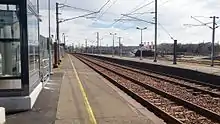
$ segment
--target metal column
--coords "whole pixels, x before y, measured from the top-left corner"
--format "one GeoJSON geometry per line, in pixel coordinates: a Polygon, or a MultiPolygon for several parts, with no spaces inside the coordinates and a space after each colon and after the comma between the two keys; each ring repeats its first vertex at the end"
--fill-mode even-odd
{"type": "Polygon", "coordinates": [[[58,9],[59,5],[60,4],[56,3],[56,28],[57,42],[57,49],[56,47],[57,51],[57,57],[55,58],[59,59],[55,61],[55,65],[56,64],[60,64],[60,46],[59,48],[60,43],[59,36],[59,7],[58,9]],[[56,62],[57,62],[58,63],[56,63],[56,62]]]}
{"type": "Polygon", "coordinates": [[[157,0],[155,0],[155,45],[154,50],[155,48],[154,55],[154,62],[157,62],[157,0]]]}
{"type": "Polygon", "coordinates": [[[212,30],[213,28],[212,37],[212,46],[211,59],[211,66],[214,66],[214,57],[215,55],[214,56],[215,52],[214,54],[215,50],[214,46],[215,38],[215,33],[216,25],[215,27],[216,23],[215,22],[216,18],[214,15],[213,20],[213,26],[212,30]]]}
{"type": "Polygon", "coordinates": [[[173,55],[173,64],[176,64],[177,52],[176,54],[177,50],[176,52],[177,44],[177,40],[174,40],[173,55]]]}

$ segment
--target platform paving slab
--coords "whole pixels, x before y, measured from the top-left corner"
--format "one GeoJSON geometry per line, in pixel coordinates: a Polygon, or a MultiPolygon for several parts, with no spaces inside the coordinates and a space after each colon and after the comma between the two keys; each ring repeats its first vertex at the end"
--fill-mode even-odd
{"type": "Polygon", "coordinates": [[[56,118],[57,104],[58,104],[59,94],[61,83],[63,79],[64,72],[62,70],[63,63],[59,69],[57,69],[53,70],[54,74],[52,75],[51,76],[50,80],[45,84],[43,89],[38,97],[36,102],[32,109],[32,110],[7,115],[6,120],[6,124],[53,124],[56,118]]]}
{"type": "Polygon", "coordinates": [[[165,123],[160,118],[156,117],[153,113],[149,111],[130,97],[111,83],[74,57],[70,55],[70,57],[66,54],[59,68],[52,71],[55,73],[51,77],[50,81],[45,85],[36,102],[32,110],[24,112],[13,114],[7,115],[6,120],[6,124],[90,124],[89,117],[84,104],[84,100],[79,88],[77,81],[76,76],[70,63],[71,60],[75,66],[83,86],[88,98],[88,100],[95,116],[95,118],[98,124],[160,124],[165,123]]]}
{"type": "MultiPolygon", "coordinates": [[[[75,66],[88,98],[90,104],[98,124],[156,124],[165,123],[160,119],[143,107],[112,84],[90,68],[74,57],[70,57],[75,66]]],[[[82,95],[77,87],[79,87],[74,73],[69,67],[66,71],[64,78],[64,81],[61,87],[60,98],[58,105],[57,114],[57,119],[55,124],[90,124],[89,119],[85,107],[83,103],[82,95]]]]}

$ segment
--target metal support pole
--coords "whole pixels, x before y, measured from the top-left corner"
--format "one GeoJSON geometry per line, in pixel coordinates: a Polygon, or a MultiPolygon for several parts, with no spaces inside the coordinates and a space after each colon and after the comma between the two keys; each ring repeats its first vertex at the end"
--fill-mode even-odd
{"type": "Polygon", "coordinates": [[[54,60],[55,62],[53,66],[54,68],[58,68],[58,61],[57,63],[58,59],[57,56],[58,58],[57,53],[58,55],[57,46],[57,42],[54,42],[54,60]]]}
{"type": "Polygon", "coordinates": [[[155,47],[154,56],[154,62],[157,62],[157,0],[155,0],[155,45],[154,49],[155,47]]]}
{"type": "Polygon", "coordinates": [[[143,29],[141,29],[141,46],[143,42],[142,37],[142,33],[143,29]]]}
{"type": "Polygon", "coordinates": [[[99,47],[100,45],[100,51],[99,51],[101,56],[102,52],[101,40],[99,40],[99,45],[100,43],[99,47]]]}
{"type": "Polygon", "coordinates": [[[111,33],[109,34],[113,36],[113,40],[112,53],[112,57],[114,57],[115,50],[114,49],[114,40],[116,33],[111,33]]]}
{"type": "Polygon", "coordinates": [[[64,35],[64,51],[65,49],[66,44],[65,37],[65,33],[64,35]]]}
{"type": "Polygon", "coordinates": [[[74,43],[72,43],[72,54],[74,51],[74,43]]]}
{"type": "Polygon", "coordinates": [[[97,55],[99,50],[100,50],[99,47],[99,32],[97,32],[97,55]]]}
{"type": "Polygon", "coordinates": [[[177,50],[176,52],[177,44],[177,40],[174,40],[173,55],[173,64],[178,64],[176,63],[177,53],[176,54],[177,50]]]}
{"type": "Polygon", "coordinates": [[[52,69],[52,61],[51,48],[51,33],[50,24],[51,26],[50,19],[50,0],[48,0],[48,36],[49,34],[48,39],[49,37],[48,41],[49,39],[48,43],[48,47],[49,61],[49,73],[52,74],[53,74],[52,69]]]}
{"type": "Polygon", "coordinates": [[[119,56],[122,57],[122,49],[121,46],[122,48],[121,43],[121,37],[119,37],[119,56]]]}
{"type": "MultiPolygon", "coordinates": [[[[57,51],[57,57],[58,61],[57,61],[59,65],[61,61],[60,58],[60,46],[59,33],[59,3],[56,3],[56,28],[57,42],[57,49],[56,47],[57,51]]],[[[56,64],[57,64],[57,63],[56,62],[56,64]]]]}
{"type": "Polygon", "coordinates": [[[214,16],[213,19],[213,26],[212,30],[213,28],[212,39],[212,45],[211,58],[211,66],[214,66],[214,54],[215,50],[214,49],[215,35],[215,28],[216,30],[215,24],[216,16],[214,16]]]}
{"type": "Polygon", "coordinates": [[[86,51],[86,53],[88,53],[87,40],[88,39],[85,39],[86,51]]]}
{"type": "Polygon", "coordinates": [[[114,33],[113,35],[113,42],[112,53],[112,57],[114,57],[115,50],[114,49],[114,33]]]}
{"type": "Polygon", "coordinates": [[[142,30],[144,29],[141,29],[141,42],[140,55],[140,60],[144,59],[142,57],[142,41],[143,43],[142,38],[142,30]]]}

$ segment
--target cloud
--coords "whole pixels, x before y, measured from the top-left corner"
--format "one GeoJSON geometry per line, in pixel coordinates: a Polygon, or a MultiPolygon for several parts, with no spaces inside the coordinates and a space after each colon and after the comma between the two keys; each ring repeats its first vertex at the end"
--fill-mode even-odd
{"type": "MultiPolygon", "coordinates": [[[[111,0],[110,3],[98,14],[90,17],[96,17],[98,18],[90,19],[82,18],[66,22],[60,24],[60,34],[65,33],[68,35],[68,44],[74,42],[77,44],[84,44],[86,38],[90,41],[96,41],[96,32],[100,32],[100,38],[104,37],[102,41],[103,45],[112,45],[112,37],[108,34],[111,32],[117,32],[117,36],[123,37],[121,42],[127,45],[138,45],[140,42],[140,31],[135,29],[136,26],[143,27],[148,27],[148,29],[143,32],[143,40],[147,42],[154,41],[154,25],[148,24],[144,22],[132,21],[119,22],[114,25],[112,25],[115,19],[118,19],[122,17],[121,14],[129,13],[130,12],[139,6],[152,2],[148,0],[116,0],[118,1],[111,0]]],[[[205,22],[212,22],[212,19],[203,17],[209,17],[214,15],[219,16],[218,14],[220,10],[220,1],[214,0],[158,0],[158,22],[168,31],[166,31],[158,24],[158,43],[164,43],[162,42],[170,43],[174,42],[169,37],[168,33],[171,35],[181,43],[196,43],[206,41],[211,41],[212,31],[209,27],[188,27],[182,25],[186,24],[200,24],[200,23],[190,18],[190,16],[205,16],[197,18],[205,22]]],[[[102,5],[107,1],[99,0],[59,0],[58,3],[63,3],[80,8],[95,11],[99,10],[102,5]]],[[[48,20],[47,1],[40,0],[40,9],[41,7],[40,15],[42,15],[41,30],[42,35],[48,36],[48,20]]],[[[63,19],[79,16],[88,13],[68,8],[62,8],[60,17],[63,19]]],[[[51,22],[52,34],[56,35],[55,34],[56,29],[55,20],[55,0],[51,0],[51,22]]],[[[145,20],[152,21],[154,16],[154,14],[147,13],[142,15],[132,15],[145,20]]],[[[148,12],[154,12],[154,3],[146,7],[137,11],[137,13],[148,12]]],[[[216,33],[216,42],[220,40],[220,33],[217,28],[216,33]]],[[[123,17],[124,20],[129,18],[123,17]]]]}

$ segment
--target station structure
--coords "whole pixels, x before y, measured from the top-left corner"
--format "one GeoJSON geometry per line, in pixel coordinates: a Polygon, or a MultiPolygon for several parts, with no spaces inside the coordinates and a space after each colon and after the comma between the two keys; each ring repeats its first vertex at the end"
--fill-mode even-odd
{"type": "MultiPolygon", "coordinates": [[[[140,60],[136,58],[125,57],[118,47],[118,56],[102,55],[112,51],[108,47],[100,49],[86,46],[85,51],[93,53],[75,54],[70,52],[77,52],[77,50],[73,51],[73,46],[69,48],[65,49],[65,43],[61,45],[58,40],[54,41],[44,36],[40,35],[40,24],[42,20],[39,15],[39,0],[1,0],[0,3],[0,124],[1,122],[1,107],[5,108],[6,112],[14,112],[34,109],[34,111],[29,111],[18,114],[7,115],[7,123],[31,123],[35,124],[53,123],[57,124],[72,123],[90,123],[94,124],[99,123],[104,124],[111,123],[128,124],[126,123],[145,124],[165,124],[164,120],[156,116],[161,113],[154,113],[127,94],[113,83],[102,76],[91,68],[76,56],[83,55],[98,58],[105,58],[105,60],[113,60],[125,64],[134,64],[142,67],[154,69],[155,72],[163,70],[164,72],[177,73],[181,76],[185,76],[192,77],[192,74],[196,75],[195,80],[207,82],[213,82],[218,85],[215,80],[219,80],[220,68],[206,67],[199,65],[189,65],[183,64],[174,65],[166,62],[158,61],[158,63],[150,62],[146,59],[140,60]],[[54,69],[54,75],[51,76],[51,67],[57,63],[63,57],[61,65],[58,69],[54,69]],[[64,54],[65,50],[69,50],[70,54],[64,54]]],[[[130,51],[130,47],[122,51],[130,51]]],[[[158,101],[156,98],[152,101],[158,101]]],[[[79,51],[84,52],[81,48],[79,51]]]]}
{"type": "MultiPolygon", "coordinates": [[[[53,47],[54,49],[53,41],[44,36],[40,35],[40,27],[39,25],[41,21],[39,14],[39,0],[1,0],[0,3],[0,106],[4,107],[8,111],[14,111],[27,110],[32,108],[43,86],[50,76],[49,64],[52,64],[54,60],[54,56],[51,56],[51,62],[49,62],[49,52],[54,53],[53,47]],[[49,47],[52,49],[49,51],[49,47]]],[[[63,50],[60,51],[64,52],[63,50]]]]}

